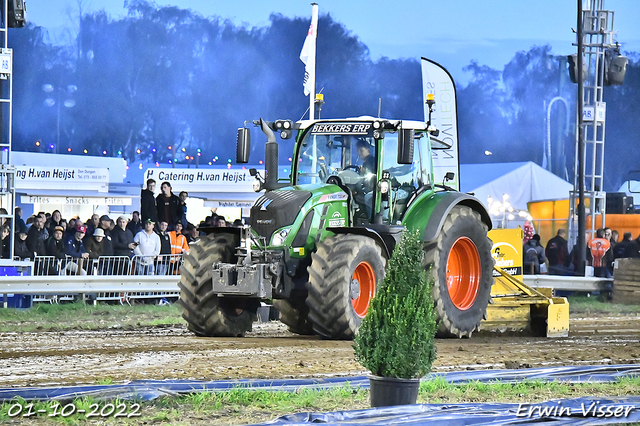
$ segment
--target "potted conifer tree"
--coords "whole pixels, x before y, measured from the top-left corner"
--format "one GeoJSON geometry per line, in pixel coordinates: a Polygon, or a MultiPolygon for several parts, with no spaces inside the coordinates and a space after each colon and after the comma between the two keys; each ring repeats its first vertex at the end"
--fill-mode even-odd
{"type": "Polygon", "coordinates": [[[376,294],[354,340],[355,359],[371,372],[370,381],[371,407],[410,404],[416,403],[421,378],[429,372],[436,357],[435,335],[437,328],[437,323],[432,296],[432,281],[428,280],[423,264],[423,251],[418,232],[404,231],[400,242],[395,248],[386,271],[386,276],[378,287],[376,294]]]}

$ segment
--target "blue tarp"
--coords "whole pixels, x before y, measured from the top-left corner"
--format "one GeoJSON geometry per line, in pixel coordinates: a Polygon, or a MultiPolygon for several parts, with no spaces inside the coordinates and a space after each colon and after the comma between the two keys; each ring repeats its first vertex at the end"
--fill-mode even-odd
{"type": "Polygon", "coordinates": [[[555,400],[534,404],[489,403],[449,404],[421,404],[328,413],[302,413],[283,416],[260,425],[286,425],[290,426],[315,424],[332,425],[363,425],[374,426],[401,425],[405,426],[438,425],[456,426],[461,425],[518,425],[548,423],[556,425],[598,425],[640,422],[640,397],[627,397],[623,398],[582,398],[555,400]]]}
{"type": "MultiPolygon", "coordinates": [[[[439,424],[455,425],[462,424],[524,424],[543,421],[551,421],[549,416],[541,418],[539,413],[558,411],[564,407],[571,411],[564,411],[552,420],[557,424],[601,424],[640,421],[640,396],[625,398],[583,398],[568,400],[555,400],[533,405],[505,404],[425,404],[388,408],[319,414],[307,413],[285,416],[265,424],[285,424],[290,425],[316,423],[343,425],[360,424],[377,425],[401,424],[406,425],[439,424]],[[582,403],[586,409],[592,407],[617,408],[625,405],[632,408],[627,417],[588,417],[583,415],[582,403]],[[529,407],[534,407],[532,415],[528,417],[529,407]]],[[[353,377],[275,380],[229,380],[208,382],[184,380],[139,380],[125,384],[60,387],[18,388],[0,389],[0,402],[6,402],[18,397],[28,400],[50,400],[67,401],[86,396],[104,400],[123,399],[152,400],[159,397],[206,391],[222,391],[240,387],[252,390],[263,389],[275,391],[293,391],[304,388],[313,389],[324,389],[349,385],[353,387],[369,388],[368,378],[364,376],[353,377]]],[[[563,381],[573,383],[600,382],[612,382],[624,377],[640,377],[640,365],[631,364],[625,365],[552,367],[510,370],[481,370],[430,374],[422,380],[441,378],[450,383],[461,384],[474,381],[483,382],[519,382],[525,380],[563,381]]]]}
{"type": "MultiPolygon", "coordinates": [[[[203,391],[222,391],[240,387],[248,389],[264,389],[276,391],[293,391],[304,388],[315,389],[324,389],[343,386],[348,383],[352,387],[369,388],[369,382],[366,376],[299,379],[283,379],[279,380],[267,379],[224,380],[207,382],[194,380],[138,380],[123,384],[56,387],[0,388],[0,402],[6,402],[15,397],[21,397],[28,401],[33,399],[42,400],[71,400],[76,397],[91,396],[95,398],[137,398],[143,400],[150,400],[166,395],[186,394],[203,391]]],[[[525,380],[542,380],[551,381],[555,380],[573,383],[602,382],[612,382],[622,377],[640,377],[640,364],[625,364],[621,365],[589,366],[567,366],[523,369],[479,370],[430,374],[424,377],[424,381],[439,378],[453,384],[462,384],[473,381],[484,382],[493,382],[497,381],[513,383],[525,380]]]]}

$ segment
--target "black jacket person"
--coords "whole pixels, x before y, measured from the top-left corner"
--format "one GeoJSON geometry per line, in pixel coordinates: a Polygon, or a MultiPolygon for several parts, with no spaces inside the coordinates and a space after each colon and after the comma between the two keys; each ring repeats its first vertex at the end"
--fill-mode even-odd
{"type": "Polygon", "coordinates": [[[158,222],[165,221],[168,223],[168,229],[173,230],[178,220],[181,220],[183,212],[182,204],[178,196],[172,193],[170,182],[163,182],[161,186],[162,192],[156,198],[156,202],[158,222]]]}
{"type": "Polygon", "coordinates": [[[157,223],[158,219],[157,213],[156,202],[154,195],[154,192],[156,184],[155,180],[149,178],[146,183],[147,187],[141,191],[141,210],[140,215],[142,223],[146,222],[149,219],[155,223],[157,223]]]}
{"type": "Polygon", "coordinates": [[[26,243],[28,248],[30,252],[34,253],[38,256],[46,256],[46,251],[45,242],[48,237],[47,233],[45,233],[44,224],[44,218],[40,217],[37,217],[34,223],[29,229],[27,238],[26,243]]]}

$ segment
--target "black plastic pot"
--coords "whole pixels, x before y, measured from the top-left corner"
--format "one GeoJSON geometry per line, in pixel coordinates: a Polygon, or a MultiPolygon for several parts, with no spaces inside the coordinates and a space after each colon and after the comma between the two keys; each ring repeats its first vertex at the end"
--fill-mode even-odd
{"type": "Polygon", "coordinates": [[[369,376],[370,388],[370,401],[372,407],[379,407],[401,405],[416,404],[418,393],[420,383],[420,379],[406,379],[389,377],[369,376]]]}

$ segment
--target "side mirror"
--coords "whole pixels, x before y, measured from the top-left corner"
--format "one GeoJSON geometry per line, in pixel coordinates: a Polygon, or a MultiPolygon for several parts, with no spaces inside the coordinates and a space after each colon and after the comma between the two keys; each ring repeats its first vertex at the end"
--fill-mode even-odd
{"type": "Polygon", "coordinates": [[[242,127],[238,129],[237,138],[237,142],[236,163],[249,163],[250,147],[250,129],[242,127]]]}
{"type": "Polygon", "coordinates": [[[455,177],[455,173],[453,172],[446,172],[444,176],[444,181],[448,182],[449,181],[453,180],[455,177]]]}
{"type": "Polygon", "coordinates": [[[414,129],[399,129],[398,134],[398,145],[397,162],[400,164],[413,164],[414,139],[414,129]]]}

